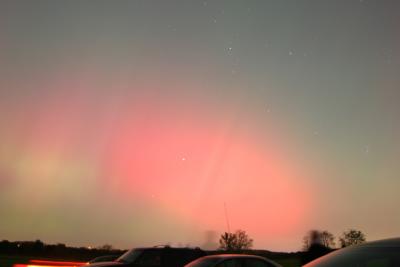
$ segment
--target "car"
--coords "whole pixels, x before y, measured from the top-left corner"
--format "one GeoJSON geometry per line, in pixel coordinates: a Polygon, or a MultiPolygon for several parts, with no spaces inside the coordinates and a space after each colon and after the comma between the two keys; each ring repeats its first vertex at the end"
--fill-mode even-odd
{"type": "Polygon", "coordinates": [[[88,264],[90,264],[100,262],[108,262],[113,261],[120,257],[122,255],[103,255],[105,256],[100,256],[93,259],[88,262],[88,264]]]}
{"type": "Polygon", "coordinates": [[[198,259],[184,266],[186,267],[282,267],[277,263],[260,256],[241,254],[221,254],[219,255],[215,255],[205,256],[198,259]]]}
{"type": "Polygon", "coordinates": [[[400,266],[400,238],[391,238],[393,239],[388,239],[364,243],[365,244],[356,245],[337,250],[319,258],[303,266],[304,267],[396,267],[400,266]]]}
{"type": "Polygon", "coordinates": [[[204,251],[198,248],[175,248],[167,246],[165,247],[158,247],[136,248],[130,250],[125,253],[114,261],[106,262],[100,262],[86,265],[86,267],[155,267],[182,267],[186,264],[207,254],[204,251]]]}

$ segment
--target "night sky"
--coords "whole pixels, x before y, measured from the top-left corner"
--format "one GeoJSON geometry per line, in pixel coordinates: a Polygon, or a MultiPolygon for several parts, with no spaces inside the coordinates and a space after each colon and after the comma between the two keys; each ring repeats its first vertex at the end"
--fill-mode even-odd
{"type": "Polygon", "coordinates": [[[63,243],[74,246],[98,246],[107,243],[119,248],[164,244],[202,246],[206,241],[206,233],[215,232],[215,238],[224,231],[243,229],[253,238],[255,247],[272,250],[291,251],[302,249],[302,236],[310,229],[328,230],[337,235],[350,228],[362,230],[370,240],[400,235],[400,120],[400,1],[390,0],[160,1],[6,1],[0,3],[0,239],[17,240],[42,240],[48,243],[63,243]]]}

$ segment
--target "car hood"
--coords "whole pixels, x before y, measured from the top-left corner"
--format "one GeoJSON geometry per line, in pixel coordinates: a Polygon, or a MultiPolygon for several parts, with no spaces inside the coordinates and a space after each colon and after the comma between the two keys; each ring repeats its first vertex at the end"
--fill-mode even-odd
{"type": "Polygon", "coordinates": [[[87,265],[84,266],[87,267],[85,266],[89,267],[117,267],[121,266],[121,267],[125,265],[124,263],[115,261],[112,261],[108,262],[102,262],[94,263],[87,265]]]}

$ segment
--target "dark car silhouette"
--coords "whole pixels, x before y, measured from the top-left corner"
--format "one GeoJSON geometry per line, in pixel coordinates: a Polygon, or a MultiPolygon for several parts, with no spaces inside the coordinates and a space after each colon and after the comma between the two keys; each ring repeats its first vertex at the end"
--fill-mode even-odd
{"type": "Polygon", "coordinates": [[[122,255],[103,255],[105,256],[100,256],[93,259],[88,262],[88,264],[98,263],[99,262],[108,262],[113,261],[120,257],[122,255]]]}
{"type": "Polygon", "coordinates": [[[137,248],[129,250],[117,259],[113,261],[109,262],[104,262],[94,263],[86,266],[93,267],[182,267],[186,264],[207,254],[201,249],[183,248],[161,247],[154,247],[152,248],[137,248]]]}
{"type": "Polygon", "coordinates": [[[360,245],[356,245],[337,250],[315,260],[303,266],[304,267],[400,267],[400,238],[393,238],[365,243],[360,245]]]}
{"type": "Polygon", "coordinates": [[[274,262],[263,257],[253,255],[239,254],[222,254],[220,255],[214,255],[202,257],[184,266],[187,267],[281,267],[280,265],[274,262]]]}

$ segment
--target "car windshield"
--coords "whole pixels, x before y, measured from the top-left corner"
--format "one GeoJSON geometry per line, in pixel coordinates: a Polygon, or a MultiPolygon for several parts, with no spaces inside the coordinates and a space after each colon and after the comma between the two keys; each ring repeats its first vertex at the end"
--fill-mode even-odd
{"type": "Polygon", "coordinates": [[[92,263],[101,262],[108,261],[114,261],[116,258],[116,256],[112,255],[108,255],[106,256],[101,256],[94,259],[89,262],[92,263]]]}
{"type": "Polygon", "coordinates": [[[218,258],[200,258],[184,266],[187,267],[207,267],[212,266],[221,259],[218,258]]]}
{"type": "Polygon", "coordinates": [[[396,267],[400,266],[400,247],[365,247],[361,248],[357,248],[353,249],[341,250],[336,251],[309,263],[303,266],[304,267],[371,267],[396,267]]]}
{"type": "Polygon", "coordinates": [[[116,261],[121,262],[133,262],[142,254],[143,250],[139,249],[132,249],[126,252],[117,259],[116,261]]]}

